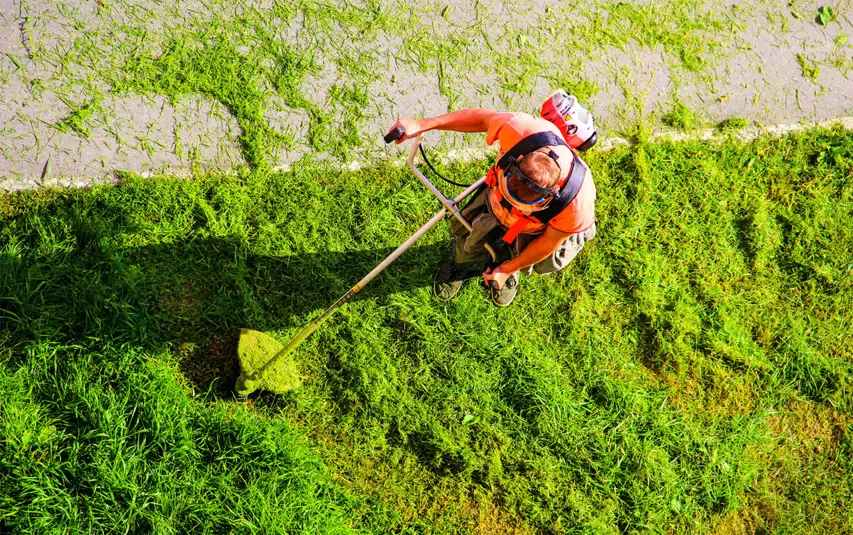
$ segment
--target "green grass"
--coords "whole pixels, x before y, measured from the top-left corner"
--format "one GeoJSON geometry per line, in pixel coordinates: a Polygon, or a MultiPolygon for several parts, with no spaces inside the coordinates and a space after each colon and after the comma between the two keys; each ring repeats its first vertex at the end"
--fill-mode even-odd
{"type": "Polygon", "coordinates": [[[745,128],[749,125],[749,120],[745,118],[741,117],[731,117],[720,122],[717,126],[718,130],[722,132],[735,132],[741,130],[745,128]]]}
{"type": "MultiPolygon", "coordinates": [[[[523,279],[520,298],[508,310],[495,309],[475,282],[446,305],[432,298],[432,274],[449,246],[445,228],[431,232],[310,338],[296,354],[306,384],[286,396],[261,395],[244,405],[230,398],[237,328],[250,326],[288,340],[437,211],[437,204],[405,170],[389,165],[345,173],[313,164],[275,175],[261,168],[233,176],[207,175],[190,180],[125,178],[121,185],[87,190],[26,192],[0,197],[0,528],[14,532],[469,533],[843,533],[853,529],[849,505],[853,499],[853,350],[847,338],[853,323],[853,182],[853,143],[844,131],[821,131],[749,143],[642,145],[587,155],[597,181],[599,235],[563,274],[523,279]]],[[[462,181],[480,176],[487,161],[454,172],[462,181]]]]}
{"type": "Polygon", "coordinates": [[[98,98],[82,105],[78,107],[73,108],[66,118],[57,123],[56,128],[61,132],[67,132],[72,131],[84,138],[89,138],[90,134],[90,130],[87,125],[87,123],[95,112],[99,109],[100,103],[102,99],[98,98]]]}
{"type": "Polygon", "coordinates": [[[43,341],[29,348],[30,359],[10,367],[9,353],[4,357],[2,430],[3,481],[1,526],[12,531],[40,533],[105,533],[260,532],[345,532],[355,504],[331,484],[325,467],[292,426],[260,418],[242,405],[201,405],[180,380],[171,355],[151,353],[121,345],[95,350],[43,341]]]}
{"type": "Polygon", "coordinates": [[[815,20],[819,25],[825,26],[833,22],[837,22],[838,14],[832,9],[834,8],[826,6],[822,6],[817,9],[817,16],[815,20]]]}
{"type": "MultiPolygon", "coordinates": [[[[117,84],[116,92],[125,92],[131,89],[138,92],[154,92],[167,95],[174,100],[191,95],[202,95],[219,101],[229,110],[239,123],[242,131],[240,140],[248,165],[257,168],[268,167],[267,155],[275,148],[286,143],[287,139],[271,129],[263,115],[265,96],[259,88],[261,72],[256,68],[250,68],[232,45],[222,41],[197,49],[175,40],[158,58],[141,58],[137,64],[128,66],[128,76],[132,77],[133,84],[117,84]]],[[[299,76],[298,68],[294,75],[299,76]]]]}
{"type": "Polygon", "coordinates": [[[662,122],[667,126],[687,131],[695,129],[698,126],[699,122],[694,112],[681,101],[676,100],[669,111],[662,116],[662,122]]]}
{"type": "Polygon", "coordinates": [[[820,65],[815,62],[810,62],[802,53],[798,53],[796,57],[798,63],[801,68],[801,72],[803,77],[808,79],[814,83],[816,83],[821,71],[820,65]]]}

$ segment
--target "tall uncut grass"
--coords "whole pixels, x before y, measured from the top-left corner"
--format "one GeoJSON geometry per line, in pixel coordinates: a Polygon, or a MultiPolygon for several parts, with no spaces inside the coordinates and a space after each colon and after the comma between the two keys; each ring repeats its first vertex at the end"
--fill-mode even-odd
{"type": "MultiPolygon", "coordinates": [[[[437,211],[438,205],[404,169],[388,165],[349,173],[314,165],[275,175],[259,169],[234,176],[205,175],[190,180],[125,178],[120,186],[87,190],[26,192],[0,197],[0,532],[41,533],[391,533],[841,533],[853,531],[853,384],[853,225],[853,140],[843,131],[818,132],[742,143],[643,145],[587,155],[598,185],[598,236],[563,274],[523,279],[520,296],[509,309],[495,309],[475,281],[449,304],[432,298],[432,274],[450,246],[446,228],[434,230],[304,344],[296,354],[307,384],[285,397],[262,394],[242,405],[230,396],[238,327],[266,330],[287,341],[437,211]]],[[[489,163],[447,170],[463,180],[475,180],[489,163]]]]}

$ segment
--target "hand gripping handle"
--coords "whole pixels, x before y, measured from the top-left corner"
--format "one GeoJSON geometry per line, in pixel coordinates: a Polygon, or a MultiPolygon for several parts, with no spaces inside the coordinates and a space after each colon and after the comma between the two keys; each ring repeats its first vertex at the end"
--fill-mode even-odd
{"type": "MultiPolygon", "coordinates": [[[[484,267],[484,271],[489,270],[493,270],[502,264],[500,262],[494,261],[487,263],[484,267]]],[[[491,280],[488,283],[488,287],[492,289],[499,289],[497,281],[491,280]]]]}
{"type": "Polygon", "coordinates": [[[396,128],[389,132],[384,136],[384,140],[386,144],[395,141],[399,140],[405,134],[405,130],[403,126],[397,126],[396,128]]]}

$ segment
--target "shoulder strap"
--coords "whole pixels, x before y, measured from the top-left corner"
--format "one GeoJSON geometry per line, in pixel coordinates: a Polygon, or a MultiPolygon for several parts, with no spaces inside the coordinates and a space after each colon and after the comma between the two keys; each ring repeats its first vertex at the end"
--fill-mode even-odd
{"type": "Polygon", "coordinates": [[[548,131],[531,134],[522,139],[507,151],[500,159],[497,164],[500,169],[505,170],[509,164],[510,158],[517,158],[544,147],[551,146],[569,146],[561,136],[553,132],[548,131]]]}
{"type": "Polygon", "coordinates": [[[568,178],[562,189],[556,194],[547,207],[540,211],[533,214],[536,219],[546,224],[566,208],[576,197],[584,181],[586,173],[586,167],[582,164],[577,155],[573,153],[572,167],[568,178]]]}

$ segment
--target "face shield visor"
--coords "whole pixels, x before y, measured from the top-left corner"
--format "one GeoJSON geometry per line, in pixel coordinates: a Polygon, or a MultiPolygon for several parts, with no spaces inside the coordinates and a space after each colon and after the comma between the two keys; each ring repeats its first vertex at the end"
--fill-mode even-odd
{"type": "Polygon", "coordinates": [[[540,185],[520,170],[517,158],[510,158],[507,167],[500,176],[499,188],[504,198],[511,204],[520,210],[527,212],[534,212],[544,209],[552,198],[557,188],[555,187],[547,188],[540,185]],[[516,180],[511,180],[514,176],[516,180]]]}

